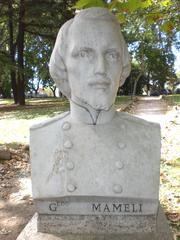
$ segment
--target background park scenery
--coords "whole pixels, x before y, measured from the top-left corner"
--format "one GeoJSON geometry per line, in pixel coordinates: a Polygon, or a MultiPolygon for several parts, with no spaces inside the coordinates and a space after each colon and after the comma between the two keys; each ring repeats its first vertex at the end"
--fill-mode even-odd
{"type": "Polygon", "coordinates": [[[95,6],[106,7],[115,14],[119,22],[132,59],[131,72],[125,83],[118,91],[115,105],[117,109],[126,105],[130,106],[124,110],[133,113],[137,102],[137,96],[156,96],[163,95],[163,100],[170,106],[169,119],[162,129],[162,147],[160,184],[161,182],[160,197],[161,203],[167,215],[174,234],[174,239],[178,239],[180,235],[179,222],[180,218],[179,195],[178,191],[179,181],[178,176],[180,167],[179,144],[180,122],[178,113],[180,108],[180,15],[180,5],[179,0],[125,0],[118,1],[88,0],[71,1],[47,0],[40,1],[28,0],[0,0],[0,129],[0,150],[10,154],[9,160],[0,159],[0,210],[4,209],[0,214],[0,239],[13,240],[34,213],[33,202],[28,187],[30,171],[29,166],[29,126],[69,110],[69,102],[56,87],[49,74],[48,64],[58,31],[62,24],[71,18],[81,9],[95,6]]]}

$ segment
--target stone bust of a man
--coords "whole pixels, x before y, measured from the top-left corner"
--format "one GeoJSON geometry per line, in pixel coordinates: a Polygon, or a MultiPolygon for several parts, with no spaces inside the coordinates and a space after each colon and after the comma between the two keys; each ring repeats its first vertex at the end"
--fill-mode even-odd
{"type": "Polygon", "coordinates": [[[57,85],[61,90],[71,101],[73,118],[78,118],[78,120],[90,124],[98,124],[99,113],[106,115],[101,121],[108,122],[109,118],[106,120],[107,115],[112,115],[111,107],[113,106],[115,99],[118,87],[123,84],[130,71],[130,60],[126,45],[122,36],[119,25],[114,16],[105,9],[92,8],[91,10],[85,10],[81,12],[73,19],[65,23],[59,32],[50,62],[50,73],[57,85]],[[80,112],[74,112],[74,107],[78,106],[80,106],[80,112]]]}
{"type": "Polygon", "coordinates": [[[60,29],[50,61],[50,74],[63,94],[67,96],[70,101],[70,111],[31,128],[31,163],[34,199],[70,196],[95,196],[104,197],[152,199],[156,202],[153,211],[156,212],[158,204],[159,178],[160,140],[159,125],[142,120],[123,112],[116,112],[113,106],[118,88],[124,82],[130,71],[130,64],[129,55],[119,25],[113,15],[104,8],[92,8],[81,11],[71,20],[65,23],[60,29]]]}

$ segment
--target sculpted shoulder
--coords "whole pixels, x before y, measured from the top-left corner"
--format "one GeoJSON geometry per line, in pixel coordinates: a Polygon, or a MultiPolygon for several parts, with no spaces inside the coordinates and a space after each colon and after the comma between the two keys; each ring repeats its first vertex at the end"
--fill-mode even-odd
{"type": "Polygon", "coordinates": [[[34,131],[40,129],[44,129],[44,130],[49,127],[52,126],[57,123],[60,124],[62,124],[66,119],[67,118],[69,117],[69,112],[65,112],[59,115],[49,119],[41,122],[37,124],[35,124],[30,127],[30,131],[34,131]]]}
{"type": "Polygon", "coordinates": [[[135,116],[125,112],[117,112],[117,114],[118,118],[122,120],[128,124],[129,125],[133,125],[139,127],[137,126],[141,126],[149,128],[153,128],[158,130],[159,129],[160,131],[160,124],[154,122],[150,122],[141,118],[135,116]]]}

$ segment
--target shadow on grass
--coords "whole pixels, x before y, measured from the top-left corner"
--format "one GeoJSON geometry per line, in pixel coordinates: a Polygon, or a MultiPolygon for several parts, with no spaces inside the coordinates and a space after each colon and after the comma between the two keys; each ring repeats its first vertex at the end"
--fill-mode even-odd
{"type": "Polygon", "coordinates": [[[4,105],[0,107],[0,119],[31,119],[45,116],[52,117],[56,115],[69,110],[69,101],[65,99],[66,100],[56,99],[32,99],[27,101],[27,105],[23,106],[11,105],[4,105]]]}
{"type": "MultiPolygon", "coordinates": [[[[27,120],[45,116],[50,117],[51,117],[69,110],[69,102],[66,98],[62,99],[56,98],[48,98],[42,99],[38,98],[34,98],[32,99],[27,99],[26,104],[25,106],[20,106],[12,104],[0,104],[0,119],[25,119],[27,120]]],[[[118,96],[116,99],[116,105],[129,101],[130,97],[128,96],[118,96]]]]}

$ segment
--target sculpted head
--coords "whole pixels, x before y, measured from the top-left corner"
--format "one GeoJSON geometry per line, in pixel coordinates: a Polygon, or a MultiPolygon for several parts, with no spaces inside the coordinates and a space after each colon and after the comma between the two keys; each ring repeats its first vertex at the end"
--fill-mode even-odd
{"type": "Polygon", "coordinates": [[[88,105],[97,110],[108,110],[112,105],[114,103],[118,87],[122,85],[129,74],[130,70],[130,60],[126,45],[122,35],[120,31],[120,27],[114,15],[104,8],[91,8],[79,12],[75,17],[64,24],[61,28],[58,34],[53,52],[50,61],[50,73],[56,84],[63,94],[76,103],[84,105],[88,105]]]}

